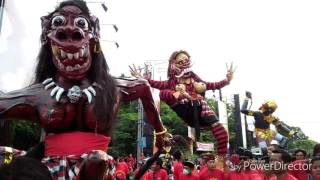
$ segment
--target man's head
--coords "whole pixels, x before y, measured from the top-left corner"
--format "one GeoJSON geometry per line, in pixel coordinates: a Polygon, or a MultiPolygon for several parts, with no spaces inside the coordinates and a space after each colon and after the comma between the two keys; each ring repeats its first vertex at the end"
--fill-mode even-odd
{"type": "Polygon", "coordinates": [[[287,170],[287,165],[291,162],[291,158],[290,154],[286,151],[282,149],[278,149],[273,151],[270,156],[270,170],[275,174],[282,174],[286,172],[287,170]]]}
{"type": "Polygon", "coordinates": [[[201,154],[201,160],[202,164],[206,164],[209,159],[215,159],[215,157],[212,153],[208,152],[201,154]]]}
{"type": "Polygon", "coordinates": [[[304,160],[306,156],[306,154],[307,154],[305,150],[301,149],[299,149],[295,151],[294,156],[295,154],[295,159],[298,160],[304,160]]]}
{"type": "Polygon", "coordinates": [[[239,155],[239,161],[240,159],[239,165],[242,167],[240,168],[247,169],[248,169],[251,162],[252,162],[253,156],[252,152],[248,150],[244,150],[244,152],[243,153],[239,155]]]}
{"type": "Polygon", "coordinates": [[[193,162],[191,161],[185,161],[183,164],[184,168],[183,166],[183,173],[186,175],[191,175],[193,170],[194,170],[195,166],[193,162]]]}
{"type": "Polygon", "coordinates": [[[159,158],[158,157],[157,161],[152,164],[150,168],[152,170],[150,171],[156,172],[162,167],[163,161],[159,158]]]}
{"type": "Polygon", "coordinates": [[[178,150],[174,152],[173,155],[174,159],[179,161],[180,160],[184,159],[183,158],[183,153],[179,150],[178,150]]]}
{"type": "Polygon", "coordinates": [[[204,162],[208,170],[212,170],[214,169],[216,165],[215,161],[215,157],[214,154],[210,153],[204,153],[202,156],[203,164],[204,162]]]}
{"type": "Polygon", "coordinates": [[[319,156],[320,158],[320,144],[316,144],[314,147],[313,151],[313,155],[314,157],[319,156]]]}
{"type": "Polygon", "coordinates": [[[317,156],[313,158],[312,161],[312,170],[314,174],[318,177],[320,177],[320,156],[317,156]]]}
{"type": "Polygon", "coordinates": [[[273,151],[278,150],[280,148],[279,145],[278,141],[272,140],[270,145],[267,147],[268,155],[270,156],[271,155],[273,151]]]}

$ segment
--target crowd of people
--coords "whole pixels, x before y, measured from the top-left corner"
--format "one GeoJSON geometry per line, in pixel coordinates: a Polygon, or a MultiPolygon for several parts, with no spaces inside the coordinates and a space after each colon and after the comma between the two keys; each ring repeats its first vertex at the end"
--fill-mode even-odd
{"type": "MultiPolygon", "coordinates": [[[[183,153],[179,150],[174,151],[169,159],[159,158],[153,163],[140,179],[143,180],[165,180],[169,179],[178,180],[209,180],[213,179],[218,180],[300,180],[320,180],[320,144],[315,145],[313,153],[309,154],[303,149],[296,149],[290,153],[275,143],[269,146],[267,156],[260,154],[254,154],[249,150],[243,148],[239,148],[233,153],[223,159],[211,152],[203,152],[198,159],[193,160],[185,158],[183,153]]],[[[111,171],[115,179],[122,180],[129,179],[133,179],[137,174],[148,158],[142,159],[139,157],[136,162],[131,153],[128,157],[115,157],[113,167],[111,171]]]]}

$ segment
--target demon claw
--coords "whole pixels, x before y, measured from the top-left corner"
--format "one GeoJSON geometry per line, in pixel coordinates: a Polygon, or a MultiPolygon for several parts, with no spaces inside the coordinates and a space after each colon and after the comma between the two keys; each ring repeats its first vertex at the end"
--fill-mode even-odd
{"type": "Polygon", "coordinates": [[[56,94],[56,101],[59,102],[59,101],[61,97],[61,96],[65,90],[63,88],[59,87],[59,89],[57,93],[56,94]]]}
{"type": "Polygon", "coordinates": [[[45,85],[53,81],[53,79],[52,78],[48,78],[41,83],[44,85],[45,85]]]}
{"type": "Polygon", "coordinates": [[[56,83],[52,82],[50,83],[45,86],[45,90],[47,90],[55,85],[55,84],[56,83]]]}
{"type": "Polygon", "coordinates": [[[94,88],[91,86],[90,85],[87,89],[95,96],[96,96],[96,92],[94,88]]]}
{"type": "Polygon", "coordinates": [[[90,104],[92,100],[92,96],[88,89],[84,89],[83,91],[86,95],[88,99],[88,101],[90,104]]]}

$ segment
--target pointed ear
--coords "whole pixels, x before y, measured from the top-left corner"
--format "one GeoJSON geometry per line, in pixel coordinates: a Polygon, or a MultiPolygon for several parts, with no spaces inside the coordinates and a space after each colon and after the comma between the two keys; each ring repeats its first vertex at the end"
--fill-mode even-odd
{"type": "Polygon", "coordinates": [[[100,28],[99,19],[95,16],[90,16],[90,20],[92,24],[92,31],[95,39],[99,39],[100,37],[100,28]]]}
{"type": "Polygon", "coordinates": [[[42,44],[46,44],[47,42],[47,34],[50,23],[50,18],[47,16],[43,16],[39,19],[41,19],[41,26],[42,30],[41,37],[41,42],[42,44]]]}

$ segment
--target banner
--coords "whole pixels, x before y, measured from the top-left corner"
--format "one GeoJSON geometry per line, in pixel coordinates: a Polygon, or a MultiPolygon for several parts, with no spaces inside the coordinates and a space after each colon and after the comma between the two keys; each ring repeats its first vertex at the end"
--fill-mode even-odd
{"type": "Polygon", "coordinates": [[[214,151],[214,144],[212,143],[206,143],[196,142],[197,147],[197,151],[214,151]]]}

